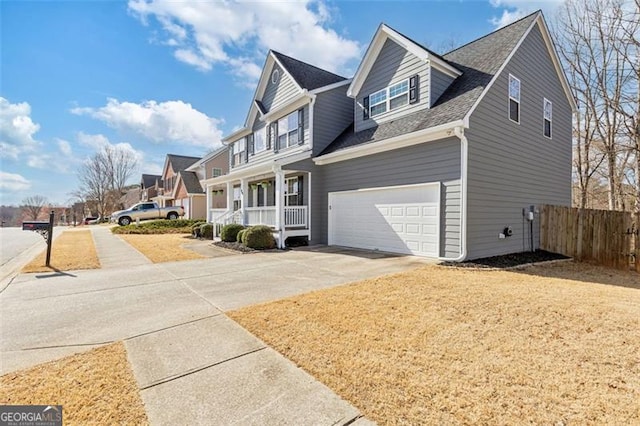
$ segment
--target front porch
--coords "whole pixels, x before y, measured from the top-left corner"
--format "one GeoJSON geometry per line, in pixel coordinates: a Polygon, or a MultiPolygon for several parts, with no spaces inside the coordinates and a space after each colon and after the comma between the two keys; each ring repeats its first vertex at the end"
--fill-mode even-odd
{"type": "Polygon", "coordinates": [[[207,205],[212,207],[208,209],[208,221],[214,224],[214,236],[218,236],[222,226],[231,223],[235,223],[247,226],[264,225],[272,228],[274,236],[280,248],[284,248],[287,237],[305,237],[310,238],[310,202],[311,176],[310,172],[276,170],[272,173],[233,180],[227,180],[224,185],[207,185],[207,205]]]}

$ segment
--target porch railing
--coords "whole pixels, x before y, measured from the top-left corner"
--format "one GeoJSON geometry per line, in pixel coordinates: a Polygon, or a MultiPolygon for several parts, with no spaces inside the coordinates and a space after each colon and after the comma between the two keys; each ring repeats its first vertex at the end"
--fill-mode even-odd
{"type": "Polygon", "coordinates": [[[258,225],[275,226],[276,220],[276,211],[275,206],[270,206],[266,207],[249,207],[245,209],[246,214],[246,218],[247,224],[252,225],[258,225]]]}
{"type": "Polygon", "coordinates": [[[226,208],[222,208],[220,209],[210,209],[209,212],[209,217],[208,221],[213,223],[217,219],[223,216],[227,213],[227,209],[226,208]]]}
{"type": "Polygon", "coordinates": [[[285,206],[284,209],[284,218],[285,226],[294,227],[307,227],[307,206],[285,206]]]}

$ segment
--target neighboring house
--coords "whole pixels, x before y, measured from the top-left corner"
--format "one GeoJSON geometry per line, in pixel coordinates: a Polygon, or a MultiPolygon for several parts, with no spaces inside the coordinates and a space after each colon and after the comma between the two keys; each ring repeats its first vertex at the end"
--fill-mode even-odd
{"type": "Polygon", "coordinates": [[[158,191],[162,177],[161,175],[142,174],[140,188],[141,188],[140,201],[150,201],[158,195],[158,191]]]}
{"type": "Polygon", "coordinates": [[[210,219],[221,223],[235,222],[271,225],[281,247],[289,236],[306,236],[311,242],[419,255],[457,261],[521,251],[528,248],[529,229],[534,229],[534,246],[538,240],[539,216],[536,211],[541,204],[571,205],[571,122],[575,104],[541,11],[536,13],[441,56],[383,24],[378,29],[353,79],[348,80],[274,52],[269,53],[245,126],[225,139],[231,150],[230,174],[206,181],[208,188],[226,190],[226,213],[210,219]]]}
{"type": "Polygon", "coordinates": [[[190,194],[190,199],[197,210],[197,218],[207,219],[209,221],[221,211],[226,212],[226,198],[225,189],[214,189],[208,186],[206,182],[229,173],[229,149],[226,145],[213,151],[198,161],[187,168],[185,173],[191,173],[190,178],[184,179],[185,185],[189,180],[191,183],[192,192],[188,191],[186,186],[181,191],[190,194]]]}
{"type": "MultiPolygon", "coordinates": [[[[175,200],[179,172],[184,171],[190,166],[201,159],[198,157],[185,156],[172,154],[167,154],[162,174],[158,182],[157,195],[150,197],[150,201],[155,201],[161,207],[173,206],[176,205],[175,200]]],[[[185,198],[179,198],[180,202],[185,198]]]]}

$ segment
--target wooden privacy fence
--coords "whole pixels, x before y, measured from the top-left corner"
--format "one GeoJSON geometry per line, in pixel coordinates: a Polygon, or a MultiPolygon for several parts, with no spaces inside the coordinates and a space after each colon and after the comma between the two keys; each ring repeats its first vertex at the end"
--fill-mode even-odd
{"type": "Polygon", "coordinates": [[[570,256],[578,260],[589,261],[623,270],[633,269],[640,272],[640,236],[638,230],[640,226],[640,221],[637,216],[630,212],[584,209],[547,205],[543,205],[541,211],[540,234],[541,249],[570,256]]]}

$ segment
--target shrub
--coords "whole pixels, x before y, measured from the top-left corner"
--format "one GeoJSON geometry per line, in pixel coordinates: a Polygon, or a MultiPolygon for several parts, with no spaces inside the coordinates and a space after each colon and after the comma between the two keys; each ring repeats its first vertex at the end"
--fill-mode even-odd
{"type": "Polygon", "coordinates": [[[237,235],[240,230],[244,229],[244,226],[237,224],[229,224],[222,227],[221,234],[221,240],[225,242],[237,242],[237,235]]]}
{"type": "Polygon", "coordinates": [[[243,237],[248,229],[250,229],[251,228],[246,228],[239,231],[236,237],[237,242],[239,243],[243,243],[243,237]]]}
{"type": "Polygon", "coordinates": [[[209,223],[205,223],[200,225],[200,237],[206,239],[213,239],[213,224],[209,223]]]}
{"type": "Polygon", "coordinates": [[[183,233],[188,234],[192,232],[192,226],[197,222],[202,223],[202,220],[190,220],[186,219],[168,220],[163,219],[159,220],[141,222],[139,226],[135,223],[125,226],[117,226],[112,228],[112,232],[116,234],[155,234],[178,233],[183,233]]]}
{"type": "Polygon", "coordinates": [[[270,249],[275,248],[275,241],[273,237],[271,227],[261,225],[252,227],[246,230],[243,237],[245,245],[250,248],[257,249],[270,249]]]}

